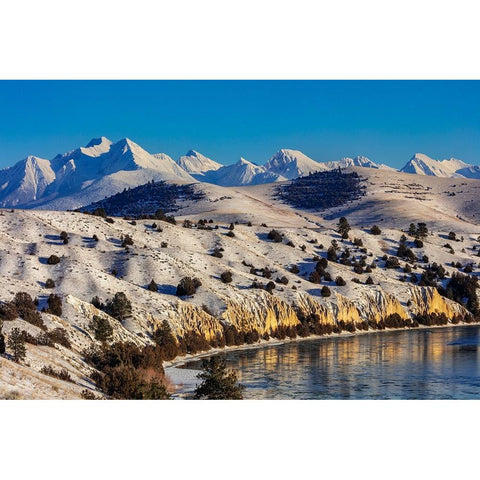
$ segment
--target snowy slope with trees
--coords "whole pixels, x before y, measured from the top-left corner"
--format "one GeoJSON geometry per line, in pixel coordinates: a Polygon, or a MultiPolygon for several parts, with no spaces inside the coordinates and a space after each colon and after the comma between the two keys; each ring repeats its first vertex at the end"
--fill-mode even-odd
{"type": "MultiPolygon", "coordinates": [[[[85,213],[37,210],[0,210],[0,315],[6,352],[0,355],[0,396],[8,398],[164,398],[167,390],[174,391],[163,371],[163,362],[210,349],[319,334],[326,334],[471,321],[478,313],[477,282],[479,267],[480,207],[477,201],[480,185],[476,180],[450,179],[355,167],[362,194],[322,208],[295,208],[276,196],[277,184],[237,187],[225,187],[201,183],[193,184],[197,199],[181,198],[174,204],[175,222],[169,216],[168,208],[149,218],[108,217],[111,212],[85,213]]],[[[156,200],[153,189],[149,200],[156,200]]]]}

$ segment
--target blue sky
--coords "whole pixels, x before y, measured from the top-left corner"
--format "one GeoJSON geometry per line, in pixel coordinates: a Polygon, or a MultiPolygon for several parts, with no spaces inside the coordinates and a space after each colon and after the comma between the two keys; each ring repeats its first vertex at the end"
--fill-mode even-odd
{"type": "Polygon", "coordinates": [[[241,156],[257,163],[263,163],[280,148],[298,149],[318,161],[336,160],[344,156],[365,155],[374,161],[400,167],[417,151],[435,158],[458,157],[469,163],[480,164],[480,81],[0,81],[0,167],[8,166],[31,154],[47,158],[88,143],[91,138],[104,135],[115,141],[127,136],[152,153],[164,152],[176,159],[190,149],[195,149],[222,163],[233,163],[241,156]]]}

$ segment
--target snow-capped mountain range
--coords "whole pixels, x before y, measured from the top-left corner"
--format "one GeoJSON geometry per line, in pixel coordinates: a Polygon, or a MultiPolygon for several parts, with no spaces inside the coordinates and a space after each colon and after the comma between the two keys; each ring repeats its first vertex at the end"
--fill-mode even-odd
{"type": "MultiPolygon", "coordinates": [[[[0,207],[55,209],[54,210],[75,209],[113,195],[125,189],[144,184],[152,180],[179,183],[205,182],[226,187],[256,185],[289,180],[315,172],[340,168],[359,167],[389,170],[395,170],[384,164],[378,164],[365,157],[359,156],[353,158],[345,157],[337,161],[317,162],[298,150],[282,149],[276,153],[262,166],[242,158],[232,165],[223,165],[194,150],[190,150],[176,161],[164,153],[150,153],[127,137],[115,143],[104,137],[91,139],[87,145],[59,155],[50,160],[31,155],[11,167],[0,170],[0,207]]],[[[406,173],[444,177],[452,177],[480,179],[480,167],[453,158],[440,161],[417,152],[400,171],[406,173]]]]}
{"type": "Polygon", "coordinates": [[[441,177],[461,177],[463,176],[459,171],[471,166],[462,161],[454,158],[446,159],[441,161],[433,159],[422,153],[416,153],[400,171],[406,173],[410,173],[422,175],[427,175],[441,177]]]}

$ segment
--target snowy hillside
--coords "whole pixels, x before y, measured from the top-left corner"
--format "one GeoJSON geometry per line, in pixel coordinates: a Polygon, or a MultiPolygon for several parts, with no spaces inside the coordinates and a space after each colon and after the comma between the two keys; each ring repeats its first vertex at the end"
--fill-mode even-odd
{"type": "Polygon", "coordinates": [[[92,325],[95,317],[104,319],[112,326],[112,341],[132,342],[140,347],[151,344],[153,331],[166,320],[179,339],[204,337],[211,344],[222,345],[211,339],[223,336],[225,325],[256,332],[256,338],[279,335],[277,331],[305,332],[296,312],[318,316],[330,330],[363,328],[368,321],[371,328],[394,311],[404,323],[422,312],[441,312],[451,321],[468,314],[460,305],[418,285],[432,262],[443,265],[447,274],[438,285],[446,285],[454,272],[463,272],[468,264],[477,273],[480,228],[475,220],[479,207],[472,209],[470,201],[477,197],[477,181],[456,181],[423,176],[414,184],[410,175],[399,173],[392,179],[383,170],[357,169],[367,187],[366,196],[344,207],[322,213],[297,210],[274,199],[273,185],[228,188],[205,184],[194,185],[204,195],[192,204],[184,203],[176,213],[176,225],[157,219],[129,221],[118,218],[111,220],[81,213],[22,210],[0,212],[0,273],[4,281],[0,287],[0,301],[9,303],[18,291],[39,299],[37,310],[45,309],[50,294],[59,295],[62,305],[62,313],[40,313],[45,327],[36,326],[21,318],[4,320],[2,331],[8,340],[15,327],[28,333],[26,360],[15,364],[10,356],[0,356],[0,396],[11,398],[79,398],[85,389],[98,397],[106,395],[93,381],[94,369],[85,356],[85,348],[94,345],[101,347],[92,325]],[[132,304],[131,314],[120,320],[91,304],[96,295],[104,303],[118,292],[124,292],[132,304]],[[429,233],[420,244],[408,235],[404,250],[416,260],[399,257],[400,237],[413,218],[427,223],[429,233]],[[329,275],[319,281],[313,275],[319,258],[326,258],[333,240],[338,244],[338,261],[328,261],[325,268],[329,275]],[[193,295],[181,297],[176,296],[177,285],[184,276],[200,279],[201,285],[193,295]],[[343,241],[337,231],[338,216],[345,213],[352,227],[343,241]],[[67,336],[68,344],[46,343],[45,334],[55,339],[58,330],[67,336]],[[55,372],[65,369],[70,380],[66,381],[43,373],[48,366],[55,372]],[[387,268],[386,256],[399,259],[399,268],[387,268]],[[221,274],[228,270],[232,275],[232,282],[221,281],[221,274]],[[380,227],[380,233],[372,234],[370,230],[374,223],[380,227]],[[51,254],[58,257],[58,263],[50,263],[51,254]],[[322,288],[328,286],[329,296],[322,295],[322,288]],[[60,238],[63,230],[67,235],[67,244],[60,238]],[[269,293],[264,289],[269,281],[273,292],[269,293]],[[407,196],[408,208],[402,205],[407,196]]]}
{"type": "MultiPolygon", "coordinates": [[[[385,328],[385,324],[414,327],[413,321],[467,321],[470,315],[459,303],[439,295],[432,285],[445,288],[456,273],[477,277],[480,227],[479,182],[475,180],[439,178],[355,167],[366,194],[322,211],[297,209],[275,198],[276,184],[238,187],[224,187],[203,183],[191,184],[196,200],[180,199],[175,206],[176,224],[157,217],[133,220],[96,216],[73,212],[30,210],[0,210],[0,315],[3,320],[2,333],[8,341],[16,328],[26,332],[26,360],[14,363],[10,346],[0,358],[0,398],[79,398],[85,390],[98,397],[108,395],[94,379],[100,378],[84,349],[101,345],[95,325],[100,319],[113,329],[107,342],[131,342],[139,348],[153,344],[153,332],[167,322],[182,348],[191,353],[210,348],[261,342],[268,338],[282,339],[290,336],[385,328]],[[38,299],[37,314],[12,313],[11,301],[19,291],[38,299]],[[124,318],[105,306],[119,292],[123,292],[132,305],[124,318]],[[184,277],[197,278],[201,283],[191,295],[177,296],[177,286],[184,277]],[[336,229],[341,215],[346,216],[352,228],[343,239],[336,229]],[[423,221],[429,230],[419,240],[406,232],[423,221]],[[62,311],[48,311],[50,294],[60,297],[62,311]],[[65,369],[67,380],[51,376],[65,369]]],[[[153,201],[157,184],[149,184],[152,190],[147,196],[153,201]]],[[[135,198],[122,197],[135,203],[135,198]]]]}

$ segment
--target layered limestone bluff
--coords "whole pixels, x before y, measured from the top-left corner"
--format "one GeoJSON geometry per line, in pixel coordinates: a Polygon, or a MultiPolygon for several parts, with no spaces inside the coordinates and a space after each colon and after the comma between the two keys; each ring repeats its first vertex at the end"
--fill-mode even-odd
{"type": "Polygon", "coordinates": [[[324,304],[318,302],[310,295],[300,291],[297,295],[296,306],[303,316],[315,318],[321,325],[336,325],[336,321],[333,312],[333,310],[330,303],[324,304]]]}
{"type": "Polygon", "coordinates": [[[258,332],[260,336],[266,333],[269,334],[275,331],[280,327],[294,327],[301,323],[293,307],[286,302],[266,292],[258,290],[254,295],[245,296],[234,300],[227,299],[227,307],[222,317],[225,322],[236,327],[240,331],[254,331],[258,332]]]}
{"type": "Polygon", "coordinates": [[[362,299],[359,299],[358,303],[361,316],[364,320],[378,323],[385,318],[396,314],[405,320],[411,317],[409,314],[402,306],[398,299],[394,296],[386,292],[380,288],[372,291],[363,292],[362,299]]]}
{"type": "Polygon", "coordinates": [[[378,324],[392,315],[397,315],[404,321],[419,315],[445,315],[448,320],[468,317],[469,313],[463,306],[440,295],[435,287],[415,287],[408,288],[408,294],[411,299],[410,306],[405,308],[395,296],[378,287],[374,290],[360,292],[355,301],[337,293],[331,298],[317,298],[305,292],[298,292],[292,305],[278,297],[262,290],[250,291],[246,294],[223,298],[226,308],[216,316],[193,304],[180,300],[172,304],[165,302],[161,312],[152,313],[144,308],[134,307],[131,318],[120,322],[92,305],[71,295],[66,295],[66,304],[74,308],[78,315],[73,325],[76,333],[73,338],[76,344],[80,346],[86,344],[81,335],[87,336],[90,341],[94,340],[89,324],[94,316],[108,318],[114,330],[113,341],[130,341],[140,345],[151,343],[151,334],[166,319],[175,335],[179,339],[192,332],[203,337],[210,343],[223,336],[225,326],[234,326],[238,332],[257,332],[259,336],[270,335],[282,328],[298,327],[302,318],[313,319],[320,324],[335,327],[344,324],[358,324],[366,322],[378,324]]]}
{"type": "Polygon", "coordinates": [[[468,311],[460,304],[442,296],[438,293],[437,289],[433,287],[414,287],[410,289],[412,304],[411,310],[413,314],[425,315],[434,314],[443,314],[450,320],[456,316],[465,317],[470,315],[468,311]]]}
{"type": "Polygon", "coordinates": [[[353,301],[347,298],[340,294],[336,293],[337,304],[333,304],[334,313],[337,322],[352,323],[360,323],[362,320],[359,310],[353,301]]]}

